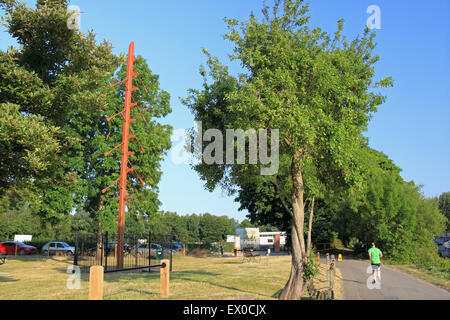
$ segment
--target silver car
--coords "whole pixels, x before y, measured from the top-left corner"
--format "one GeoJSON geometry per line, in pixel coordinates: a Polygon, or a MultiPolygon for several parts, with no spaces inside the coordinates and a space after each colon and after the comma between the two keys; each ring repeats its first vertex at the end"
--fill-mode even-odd
{"type": "Polygon", "coordinates": [[[64,242],[49,242],[43,246],[41,251],[43,255],[54,255],[58,253],[61,253],[65,255],[70,256],[75,254],[75,247],[71,246],[68,244],[64,242]]]}
{"type": "MultiPolygon", "coordinates": [[[[135,246],[132,249],[140,255],[148,255],[149,253],[149,247],[147,243],[143,243],[135,246]]],[[[162,246],[159,244],[151,243],[150,248],[150,254],[154,256],[155,256],[158,251],[162,251],[162,246]]]]}

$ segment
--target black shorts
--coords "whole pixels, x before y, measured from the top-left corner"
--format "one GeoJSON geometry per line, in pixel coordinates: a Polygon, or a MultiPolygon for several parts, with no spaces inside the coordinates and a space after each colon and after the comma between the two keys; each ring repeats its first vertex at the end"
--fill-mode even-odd
{"type": "Polygon", "coordinates": [[[378,270],[380,268],[381,264],[372,264],[372,269],[374,270],[378,270]]]}

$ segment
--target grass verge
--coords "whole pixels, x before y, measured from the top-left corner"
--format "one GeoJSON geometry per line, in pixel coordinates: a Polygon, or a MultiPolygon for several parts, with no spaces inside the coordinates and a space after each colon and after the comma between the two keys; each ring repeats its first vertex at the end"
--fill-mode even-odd
{"type": "Polygon", "coordinates": [[[409,274],[417,278],[442,288],[450,292],[450,274],[449,270],[443,270],[432,266],[418,265],[401,265],[395,264],[389,261],[385,261],[386,265],[391,268],[395,270],[401,271],[409,274]]]}
{"type": "MultiPolygon", "coordinates": [[[[289,277],[291,261],[291,256],[274,256],[267,260],[263,256],[260,263],[244,263],[240,257],[224,258],[212,257],[206,258],[184,257],[175,257],[170,282],[170,299],[183,300],[270,300],[277,299],[276,294],[284,285],[289,277]]],[[[67,283],[71,275],[67,273],[67,268],[72,265],[71,260],[60,258],[42,260],[21,258],[8,260],[5,265],[0,266],[0,300],[84,300],[88,298],[89,274],[81,274],[81,288],[77,290],[71,290],[67,288],[67,283]]],[[[159,272],[136,272],[134,273],[121,273],[105,274],[104,281],[104,300],[159,300],[159,272]]],[[[319,276],[315,280],[316,288],[321,289],[326,287],[326,266],[321,264],[319,276]]],[[[341,274],[337,271],[335,285],[336,299],[342,299],[342,287],[339,280],[341,274]]],[[[305,291],[305,299],[309,298],[305,291]]]]}

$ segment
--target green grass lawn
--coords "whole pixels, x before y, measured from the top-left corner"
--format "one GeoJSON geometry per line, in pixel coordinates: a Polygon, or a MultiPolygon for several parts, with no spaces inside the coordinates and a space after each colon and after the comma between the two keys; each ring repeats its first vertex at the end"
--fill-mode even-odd
{"type": "MultiPolygon", "coordinates": [[[[210,257],[206,258],[184,257],[175,257],[170,282],[170,299],[195,300],[233,300],[238,299],[255,300],[267,300],[276,299],[276,294],[284,285],[289,277],[291,260],[289,256],[271,257],[267,263],[266,257],[261,258],[261,263],[242,263],[242,258],[226,258],[210,257]]],[[[84,300],[88,298],[89,284],[89,274],[81,274],[81,290],[71,290],[67,288],[67,281],[70,275],[66,272],[72,261],[61,258],[42,260],[24,258],[19,260],[11,259],[4,265],[0,266],[0,300],[84,300]]],[[[159,300],[159,272],[138,272],[136,273],[122,273],[104,274],[104,300],[159,300]]],[[[326,266],[321,265],[321,273],[315,281],[318,289],[326,287],[326,266]]],[[[336,282],[336,296],[338,300],[341,296],[341,288],[338,275],[336,282]]]]}

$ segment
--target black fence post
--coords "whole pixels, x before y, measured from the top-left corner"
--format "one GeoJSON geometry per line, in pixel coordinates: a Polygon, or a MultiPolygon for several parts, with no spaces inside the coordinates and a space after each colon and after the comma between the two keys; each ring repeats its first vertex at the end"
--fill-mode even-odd
{"type": "Polygon", "coordinates": [[[134,246],[135,250],[135,265],[137,268],[138,264],[138,244],[139,238],[138,240],[137,235],[135,235],[135,248],[134,246]]]}
{"type": "Polygon", "coordinates": [[[78,238],[79,234],[80,233],[76,232],[75,240],[75,244],[74,261],[73,263],[76,267],[78,264],[78,238]]]}
{"type": "Polygon", "coordinates": [[[102,236],[102,241],[100,255],[100,266],[103,266],[103,259],[105,251],[104,249],[105,247],[105,237],[103,233],[102,236]]]}
{"type": "Polygon", "coordinates": [[[173,265],[172,261],[173,261],[172,257],[173,253],[172,255],[172,249],[168,249],[170,250],[170,273],[172,273],[172,265],[173,265]]]}
{"type": "MultiPolygon", "coordinates": [[[[106,251],[105,249],[105,271],[107,271],[108,265],[108,247],[106,251]]],[[[105,235],[106,245],[108,245],[108,231],[106,231],[105,235]]]]}
{"type": "Polygon", "coordinates": [[[173,262],[172,264],[173,260],[172,258],[173,252],[172,244],[173,238],[173,230],[170,235],[169,247],[170,253],[170,273],[172,273],[172,268],[173,262]]]}
{"type": "MultiPolygon", "coordinates": [[[[151,265],[151,233],[149,230],[148,237],[148,265],[151,265]]],[[[149,273],[151,270],[152,269],[149,269],[149,273]]]]}

